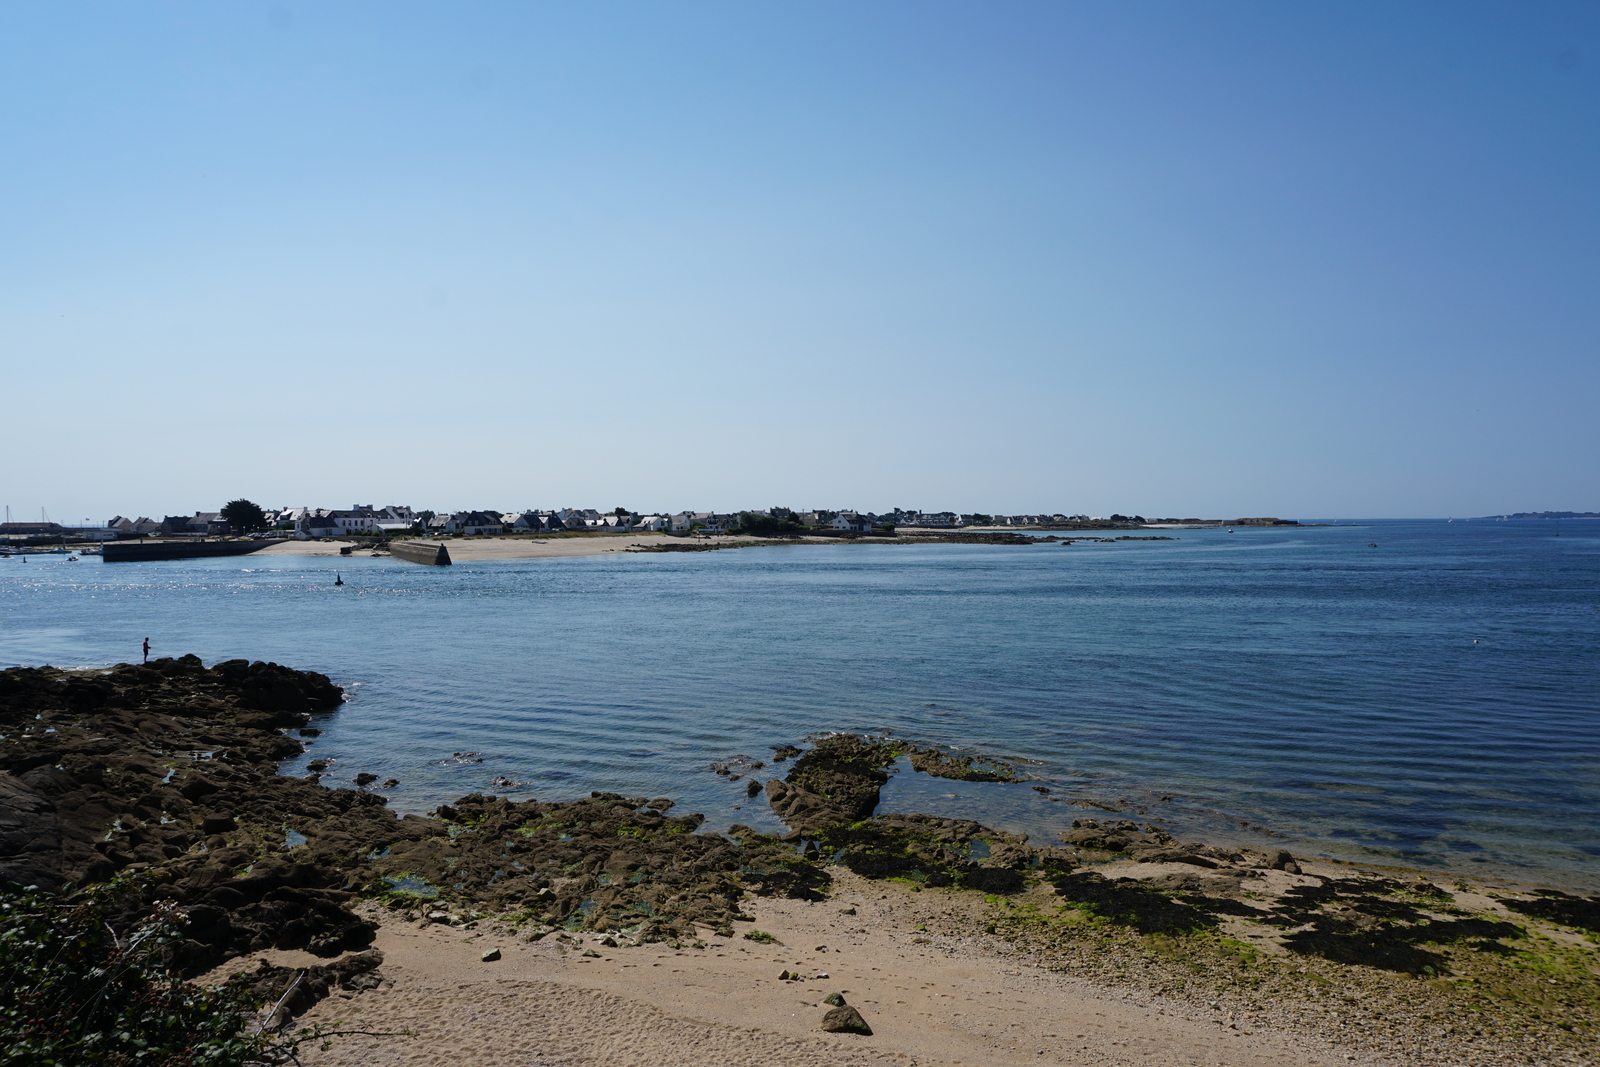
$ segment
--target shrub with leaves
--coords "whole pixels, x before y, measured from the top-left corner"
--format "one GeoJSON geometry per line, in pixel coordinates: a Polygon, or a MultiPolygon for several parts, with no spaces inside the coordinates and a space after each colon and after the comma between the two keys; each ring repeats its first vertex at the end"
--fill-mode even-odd
{"type": "Polygon", "coordinates": [[[60,898],[35,887],[0,892],[0,1065],[39,1067],[173,1067],[193,1065],[212,1067],[283,1062],[294,1050],[274,1036],[254,1034],[255,1003],[240,983],[204,989],[182,980],[166,965],[164,947],[182,935],[185,916],[171,902],[159,902],[150,916],[125,930],[113,929],[114,902],[133,887],[121,879],[60,898]]]}

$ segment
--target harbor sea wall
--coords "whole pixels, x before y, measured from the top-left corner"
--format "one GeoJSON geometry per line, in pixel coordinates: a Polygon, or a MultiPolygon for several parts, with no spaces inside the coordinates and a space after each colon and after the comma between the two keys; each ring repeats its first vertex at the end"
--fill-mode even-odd
{"type": "Polygon", "coordinates": [[[105,562],[133,562],[203,558],[242,555],[288,540],[280,539],[209,541],[159,541],[113,542],[105,544],[102,549],[102,557],[105,562]]]}
{"type": "Polygon", "coordinates": [[[395,558],[420,564],[446,566],[451,565],[452,561],[447,548],[443,543],[421,543],[396,541],[389,544],[389,550],[395,558]]]}

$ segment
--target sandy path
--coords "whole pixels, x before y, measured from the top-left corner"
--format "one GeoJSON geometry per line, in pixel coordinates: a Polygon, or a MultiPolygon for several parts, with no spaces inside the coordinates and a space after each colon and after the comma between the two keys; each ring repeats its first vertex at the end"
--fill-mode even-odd
{"type": "Polygon", "coordinates": [[[783,946],[706,936],[706,950],[674,951],[660,944],[621,949],[544,940],[532,944],[485,921],[479,929],[388,922],[378,937],[389,987],[325,1001],[301,1020],[381,1031],[414,1031],[413,1036],[340,1038],[331,1050],[304,1053],[306,1067],[534,1065],[541,1067],[767,1064],[802,1066],[940,1064],[1231,1067],[1344,1066],[1350,1058],[1300,1036],[1232,1028],[1223,1020],[1192,1017],[1194,1010],[1136,994],[1121,993],[1049,972],[977,940],[920,934],[902,917],[908,894],[898,886],[868,883],[840,871],[833,900],[814,904],[784,900],[750,901],[757,927],[778,937],[783,946]],[[817,1031],[827,992],[841,991],[876,1031],[870,1037],[817,1031]],[[812,981],[779,981],[782,970],[799,971],[812,981]],[[496,963],[480,960],[489,947],[504,953],[496,963]]]}

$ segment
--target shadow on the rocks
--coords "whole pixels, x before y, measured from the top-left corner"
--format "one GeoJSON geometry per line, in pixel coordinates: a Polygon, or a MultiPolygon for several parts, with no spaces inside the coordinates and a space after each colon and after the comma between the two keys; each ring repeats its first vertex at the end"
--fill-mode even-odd
{"type": "Polygon", "coordinates": [[[1557,890],[1539,890],[1535,900],[1500,899],[1500,903],[1510,910],[1577,929],[1600,933],[1600,898],[1585,898],[1567,894],[1557,890]]]}
{"type": "Polygon", "coordinates": [[[1329,879],[1320,885],[1295,887],[1276,904],[1266,922],[1284,928],[1304,927],[1286,935],[1283,943],[1291,952],[1403,973],[1444,973],[1448,962],[1443,954],[1420,946],[1478,941],[1477,950],[1509,952],[1497,939],[1520,939],[1526,933],[1513,923],[1476,918],[1436,920],[1412,902],[1389,895],[1405,886],[1390,879],[1329,879]]]}
{"type": "Polygon", "coordinates": [[[1146,934],[1170,934],[1200,931],[1216,927],[1223,913],[1261,916],[1259,911],[1237,901],[1197,894],[1172,896],[1130,879],[1108,879],[1096,873],[1079,871],[1052,880],[1057,893],[1068,902],[1085,907],[1096,915],[1146,934]]]}

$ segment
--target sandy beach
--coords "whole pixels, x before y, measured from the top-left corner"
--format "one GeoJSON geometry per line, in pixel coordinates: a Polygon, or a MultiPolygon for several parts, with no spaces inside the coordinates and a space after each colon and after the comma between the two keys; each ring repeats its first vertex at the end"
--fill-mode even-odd
{"type": "MultiPolygon", "coordinates": [[[[629,534],[585,534],[544,539],[514,537],[454,538],[440,540],[408,539],[427,544],[445,544],[454,562],[584,556],[633,551],[663,545],[719,545],[760,544],[762,539],[719,535],[691,539],[658,533],[633,533],[629,534]]],[[[366,556],[371,551],[364,542],[312,540],[288,542],[267,547],[255,555],[279,555],[340,556],[342,547],[355,546],[355,554],[366,556]]],[[[828,542],[829,538],[808,538],[807,541],[828,542]]]]}
{"type": "MultiPolygon", "coordinates": [[[[1056,973],[993,938],[918,930],[922,910],[931,905],[961,907],[972,894],[917,894],[897,883],[869,882],[841,870],[832,899],[819,902],[762,898],[748,902],[753,928],[772,935],[780,944],[702,934],[704,948],[606,947],[589,934],[530,942],[516,930],[487,919],[464,926],[405,921],[373,904],[366,912],[383,923],[374,947],[384,952],[382,989],[330,997],[304,1016],[300,1024],[396,1034],[338,1037],[329,1050],[301,1054],[308,1067],[611,1065],[626,1067],[739,1064],[834,1065],[1140,1065],[1278,1067],[1377,1062],[1266,1020],[1240,1018],[1056,973]],[[829,992],[840,992],[874,1030],[870,1036],[819,1031],[829,992]],[[492,948],[502,956],[491,963],[481,957],[492,948]],[[786,970],[803,980],[779,980],[786,970]]],[[[304,953],[270,952],[258,955],[292,967],[322,962],[304,953]]],[[[254,966],[255,956],[233,961],[213,977],[254,966]]]]}

